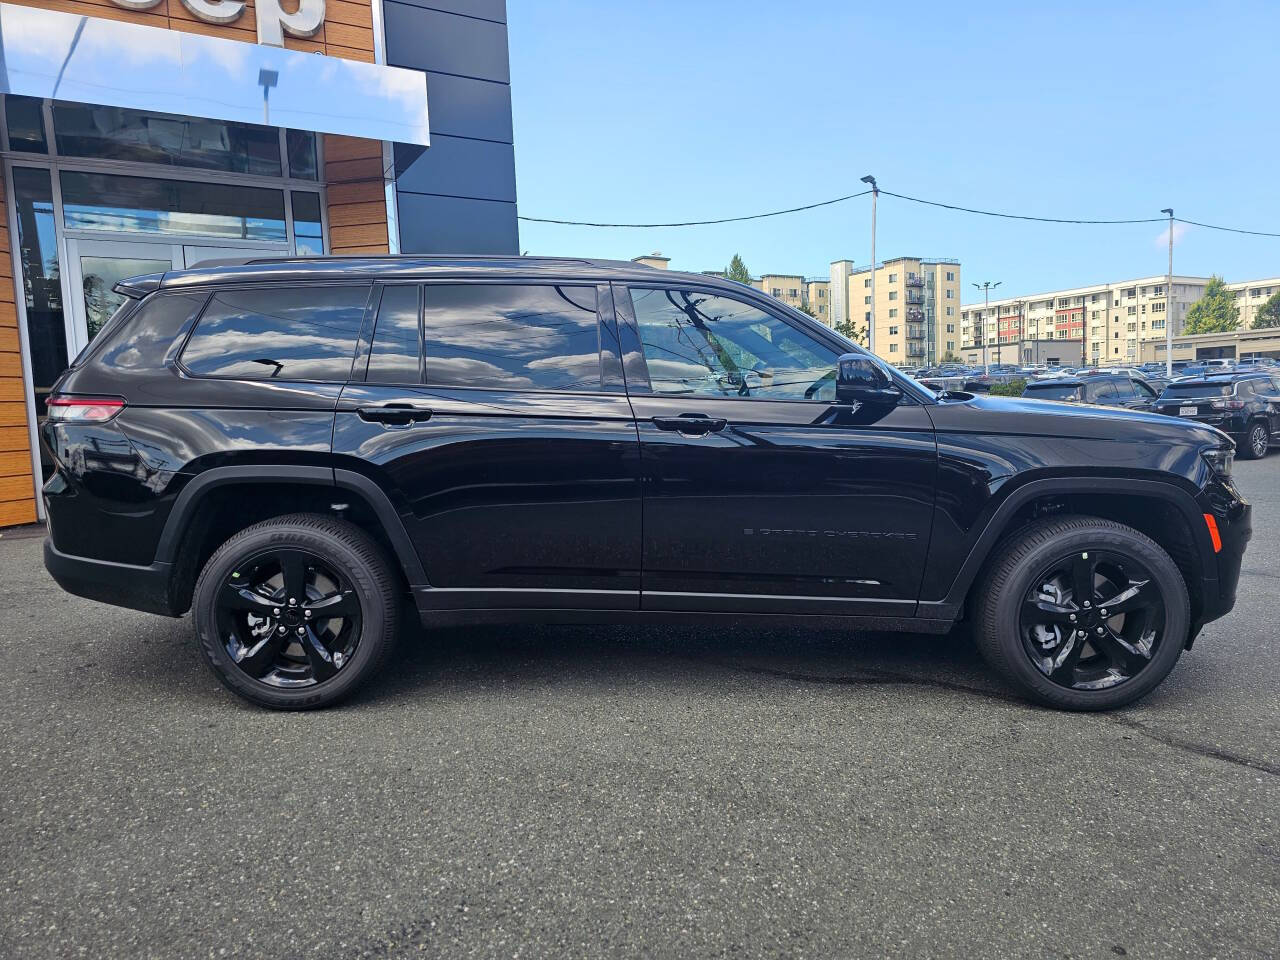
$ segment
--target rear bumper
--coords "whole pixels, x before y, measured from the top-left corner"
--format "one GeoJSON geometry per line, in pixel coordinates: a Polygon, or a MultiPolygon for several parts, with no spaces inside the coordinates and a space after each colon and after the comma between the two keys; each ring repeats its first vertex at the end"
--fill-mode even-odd
{"type": "Polygon", "coordinates": [[[67,592],[96,601],[166,616],[180,616],[173,609],[169,592],[171,564],[159,562],[141,566],[73,556],[59,552],[49,537],[44,543],[44,564],[54,580],[67,592]]]}

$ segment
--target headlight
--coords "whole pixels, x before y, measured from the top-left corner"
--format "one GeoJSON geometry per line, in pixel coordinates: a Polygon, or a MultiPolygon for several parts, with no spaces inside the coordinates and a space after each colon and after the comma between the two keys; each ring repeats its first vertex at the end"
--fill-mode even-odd
{"type": "Polygon", "coordinates": [[[1210,448],[1202,451],[1202,456],[1217,476],[1226,478],[1231,476],[1235,450],[1233,446],[1210,448]]]}

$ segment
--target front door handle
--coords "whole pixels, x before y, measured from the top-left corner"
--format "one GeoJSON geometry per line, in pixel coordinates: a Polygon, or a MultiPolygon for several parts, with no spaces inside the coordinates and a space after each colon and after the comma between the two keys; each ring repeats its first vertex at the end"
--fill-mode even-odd
{"type": "Polygon", "coordinates": [[[686,436],[700,436],[724,430],[727,425],[727,420],[720,418],[711,418],[697,414],[685,414],[680,416],[672,417],[655,416],[651,420],[658,429],[677,432],[686,436]]]}
{"type": "Polygon", "coordinates": [[[359,406],[356,411],[361,419],[370,422],[375,422],[387,425],[406,425],[416,422],[429,420],[433,414],[430,409],[407,403],[389,403],[384,405],[374,406],[359,406]]]}

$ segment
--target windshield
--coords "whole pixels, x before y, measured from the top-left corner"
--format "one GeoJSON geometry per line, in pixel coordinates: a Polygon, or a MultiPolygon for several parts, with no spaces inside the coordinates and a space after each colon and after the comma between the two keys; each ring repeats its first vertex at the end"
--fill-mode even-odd
{"type": "Polygon", "coordinates": [[[1188,383],[1171,383],[1163,390],[1163,396],[1174,397],[1211,397],[1230,396],[1233,391],[1233,384],[1229,382],[1220,383],[1214,382],[1192,382],[1188,383]]]}
{"type": "Polygon", "coordinates": [[[1079,384],[1029,384],[1024,391],[1024,396],[1034,399],[1045,400],[1068,400],[1079,399],[1080,389],[1079,384]]]}

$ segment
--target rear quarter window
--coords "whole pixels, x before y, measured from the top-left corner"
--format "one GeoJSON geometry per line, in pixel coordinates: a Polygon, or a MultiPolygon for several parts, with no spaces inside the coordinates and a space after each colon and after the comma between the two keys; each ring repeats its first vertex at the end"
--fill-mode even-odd
{"type": "Polygon", "coordinates": [[[181,354],[181,363],[192,375],[257,380],[277,379],[290,380],[345,381],[349,376],[370,290],[369,284],[332,286],[306,284],[295,287],[222,289],[214,292],[181,354]]]}
{"type": "Polygon", "coordinates": [[[119,321],[113,320],[90,346],[90,363],[121,372],[152,370],[162,367],[166,355],[206,300],[206,294],[162,294],[151,295],[131,313],[119,321]]]}

